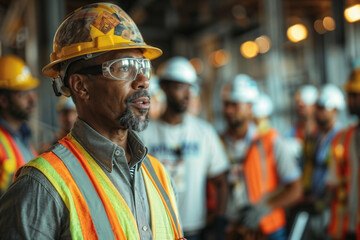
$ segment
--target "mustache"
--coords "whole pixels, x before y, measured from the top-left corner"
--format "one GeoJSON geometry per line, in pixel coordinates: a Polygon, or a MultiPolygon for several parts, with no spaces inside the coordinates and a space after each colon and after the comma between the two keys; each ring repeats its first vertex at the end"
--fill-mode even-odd
{"type": "Polygon", "coordinates": [[[134,100],[140,97],[149,97],[147,98],[151,99],[149,92],[146,90],[140,90],[131,95],[127,98],[125,100],[126,105],[128,105],[134,100]]]}

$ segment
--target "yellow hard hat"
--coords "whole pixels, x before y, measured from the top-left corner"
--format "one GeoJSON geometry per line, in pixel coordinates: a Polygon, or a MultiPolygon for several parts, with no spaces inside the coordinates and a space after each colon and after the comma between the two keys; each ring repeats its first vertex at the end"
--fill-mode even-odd
{"type": "Polygon", "coordinates": [[[357,68],[353,70],[346,83],[345,84],[345,91],[348,92],[360,93],[360,68],[357,68]]]}
{"type": "Polygon", "coordinates": [[[0,58],[0,89],[5,89],[19,91],[29,90],[34,88],[39,85],[39,80],[33,77],[32,76],[29,69],[26,65],[24,61],[20,58],[14,55],[7,55],[0,58]]]}
{"type": "Polygon", "coordinates": [[[53,52],[50,56],[50,63],[42,69],[43,74],[51,78],[57,78],[60,74],[60,70],[59,63],[69,59],[73,59],[85,55],[90,56],[94,53],[103,52],[114,50],[127,49],[143,49],[143,56],[149,59],[155,59],[161,55],[162,51],[158,48],[147,45],[144,41],[141,34],[136,25],[130,17],[121,8],[114,4],[108,3],[93,3],[80,8],[71,13],[62,23],[59,27],[55,35],[53,45],[53,52]]]}

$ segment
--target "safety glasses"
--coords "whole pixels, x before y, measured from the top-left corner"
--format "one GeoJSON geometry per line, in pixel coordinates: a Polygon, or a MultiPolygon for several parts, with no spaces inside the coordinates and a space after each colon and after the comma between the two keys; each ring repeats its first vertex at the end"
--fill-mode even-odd
{"type": "Polygon", "coordinates": [[[85,68],[78,71],[75,73],[82,74],[86,74],[97,75],[101,74],[105,77],[123,81],[134,81],[140,72],[148,79],[150,79],[152,70],[151,63],[149,59],[141,58],[142,59],[132,58],[120,58],[118,59],[112,60],[104,62],[102,65],[98,65],[85,68]]]}

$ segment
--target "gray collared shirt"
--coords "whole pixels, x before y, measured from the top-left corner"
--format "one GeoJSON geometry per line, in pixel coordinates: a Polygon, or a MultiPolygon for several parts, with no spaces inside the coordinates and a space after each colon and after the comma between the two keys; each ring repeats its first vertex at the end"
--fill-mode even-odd
{"type": "MultiPolygon", "coordinates": [[[[36,169],[29,167],[25,167],[22,171],[20,175],[0,200],[0,235],[2,239],[71,239],[70,229],[69,212],[56,190],[43,174],[36,169]]],[[[132,154],[129,165],[127,162],[124,149],[109,140],[98,133],[83,121],[78,118],[72,130],[72,134],[77,141],[82,145],[95,160],[103,170],[120,193],[124,199],[134,216],[137,223],[141,239],[152,239],[150,211],[146,190],[140,168],[142,162],[146,156],[147,150],[135,133],[129,130],[128,141],[128,145],[132,154]],[[134,167],[134,177],[130,175],[129,167],[134,167]]]]}

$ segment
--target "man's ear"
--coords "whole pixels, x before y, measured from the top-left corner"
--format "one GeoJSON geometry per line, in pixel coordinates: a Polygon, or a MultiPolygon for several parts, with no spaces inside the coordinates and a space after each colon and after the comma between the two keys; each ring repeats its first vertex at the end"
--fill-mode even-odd
{"type": "Polygon", "coordinates": [[[88,100],[89,96],[88,85],[89,80],[85,75],[79,74],[72,74],[69,78],[68,80],[70,89],[73,94],[78,98],[84,100],[88,100]]]}

